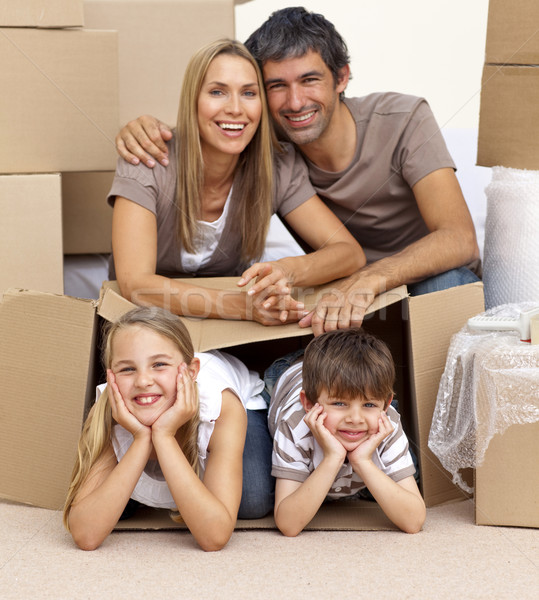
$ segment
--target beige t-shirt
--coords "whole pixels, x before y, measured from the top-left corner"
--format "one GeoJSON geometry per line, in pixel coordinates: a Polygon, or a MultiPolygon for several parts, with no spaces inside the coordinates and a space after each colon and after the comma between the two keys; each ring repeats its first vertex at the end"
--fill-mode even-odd
{"type": "Polygon", "coordinates": [[[422,178],[435,170],[446,167],[456,168],[430,108],[424,99],[412,96],[394,93],[376,93],[360,98],[344,99],[356,123],[357,135],[357,145],[354,159],[345,170],[333,173],[322,170],[307,160],[311,182],[319,195],[331,209],[345,224],[364,249],[369,263],[395,253],[429,233],[419,211],[411,188],[422,178]]]}
{"type": "MultiPolygon", "coordinates": [[[[169,155],[169,167],[164,167],[158,163],[152,170],[142,164],[135,166],[119,157],[115,176],[108,197],[108,202],[113,206],[116,196],[124,197],[149,210],[155,215],[157,227],[157,260],[156,273],[170,277],[201,276],[231,276],[240,275],[248,266],[241,261],[241,237],[233,218],[227,219],[216,248],[211,258],[193,272],[186,273],[182,267],[181,258],[182,249],[176,235],[176,194],[177,172],[175,142],[174,138],[168,143],[169,155]]],[[[275,153],[273,211],[283,217],[315,195],[304,160],[291,144],[282,143],[284,153],[275,153]]],[[[109,276],[115,278],[112,260],[109,276]]],[[[230,202],[237,201],[233,192],[230,202]]]]}

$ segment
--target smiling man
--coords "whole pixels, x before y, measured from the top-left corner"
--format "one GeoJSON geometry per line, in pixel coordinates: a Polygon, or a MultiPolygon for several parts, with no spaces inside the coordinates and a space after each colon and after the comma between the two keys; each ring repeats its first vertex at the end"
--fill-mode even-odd
{"type": "MultiPolygon", "coordinates": [[[[353,275],[341,281],[300,324],[306,326],[312,324],[315,333],[361,325],[366,310],[378,294],[406,283],[412,296],[479,280],[479,252],[472,220],[455,174],[455,166],[428,103],[423,98],[391,92],[370,94],[360,98],[345,98],[344,93],[350,77],[349,55],[344,41],[333,25],[322,16],[296,6],[278,10],[250,36],[246,45],[262,67],[271,116],[281,138],[295,143],[306,161],[314,189],[351,232],[364,249],[368,264],[353,275]]],[[[151,117],[143,117],[126,125],[117,138],[118,151],[127,160],[154,164],[149,155],[162,162],[167,160],[164,138],[169,140],[169,129],[151,117]]]]}

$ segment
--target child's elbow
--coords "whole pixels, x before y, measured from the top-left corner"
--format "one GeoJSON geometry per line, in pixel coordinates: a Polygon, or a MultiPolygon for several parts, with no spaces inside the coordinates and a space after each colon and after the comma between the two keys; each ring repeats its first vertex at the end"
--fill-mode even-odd
{"type": "Polygon", "coordinates": [[[422,510],[416,515],[411,515],[411,518],[404,523],[400,527],[405,533],[412,534],[418,533],[422,530],[424,523],[426,519],[426,510],[422,510]]]}
{"type": "Polygon", "coordinates": [[[77,535],[73,534],[72,536],[75,543],[79,549],[86,551],[91,551],[95,550],[102,544],[103,540],[99,537],[89,534],[77,535]]]}
{"type": "Polygon", "coordinates": [[[223,531],[221,532],[217,531],[210,534],[211,535],[206,535],[197,540],[198,543],[202,550],[206,552],[215,552],[223,549],[226,545],[231,537],[232,531],[223,531]]]}
{"type": "Polygon", "coordinates": [[[299,525],[293,522],[287,522],[281,519],[280,520],[276,514],[275,516],[275,522],[278,528],[283,535],[287,537],[295,537],[301,533],[302,529],[299,525]]]}

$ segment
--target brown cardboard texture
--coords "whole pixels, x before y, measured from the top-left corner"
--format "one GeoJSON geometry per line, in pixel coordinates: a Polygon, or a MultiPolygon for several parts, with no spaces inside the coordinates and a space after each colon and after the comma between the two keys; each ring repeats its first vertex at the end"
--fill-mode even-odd
{"type": "Polygon", "coordinates": [[[83,5],[83,0],[3,0],[0,4],[0,27],[32,27],[47,28],[80,27],[84,26],[83,5]]]}
{"type": "Polygon", "coordinates": [[[111,253],[112,210],[106,200],[115,172],[108,172],[78,172],[62,174],[62,206],[63,240],[64,254],[111,253]]]}
{"type": "Polygon", "coordinates": [[[119,31],[119,66],[120,104],[119,118],[122,125],[141,115],[151,114],[172,126],[176,123],[181,85],[185,69],[192,54],[206,43],[222,37],[235,38],[234,13],[234,0],[84,0],[85,26],[96,29],[113,29],[119,31]]]}
{"type": "Polygon", "coordinates": [[[0,113],[2,120],[0,131],[0,173],[39,173],[50,172],[114,170],[116,165],[114,139],[119,127],[118,110],[118,70],[117,33],[112,31],[95,31],[87,29],[53,29],[5,28],[0,30],[0,113]]]}
{"type": "Polygon", "coordinates": [[[478,525],[501,525],[506,526],[539,527],[539,472],[537,463],[539,439],[539,422],[511,426],[503,435],[495,435],[490,442],[486,452],[483,464],[477,467],[475,473],[475,520],[478,525]]]}
{"type": "Polygon", "coordinates": [[[0,271],[0,293],[10,287],[21,287],[41,290],[56,293],[63,293],[63,270],[61,204],[61,183],[59,174],[11,175],[0,176],[0,253],[2,259],[2,267],[0,271]]]}
{"type": "Polygon", "coordinates": [[[535,0],[514,0],[510,3],[505,0],[489,0],[489,6],[486,45],[486,53],[485,62],[497,64],[519,64],[526,65],[539,64],[539,3],[535,0]]]}
{"type": "Polygon", "coordinates": [[[94,364],[96,324],[95,302],[39,292],[10,290],[4,293],[0,307],[0,365],[2,381],[2,397],[0,403],[0,446],[3,459],[0,463],[0,497],[56,510],[61,509],[64,503],[75,458],[78,440],[86,409],[95,397],[94,364]]]}
{"type": "Polygon", "coordinates": [[[513,168],[535,170],[539,169],[539,101],[539,66],[505,66],[485,65],[483,72],[480,109],[477,164],[481,166],[501,166],[513,168]]]}

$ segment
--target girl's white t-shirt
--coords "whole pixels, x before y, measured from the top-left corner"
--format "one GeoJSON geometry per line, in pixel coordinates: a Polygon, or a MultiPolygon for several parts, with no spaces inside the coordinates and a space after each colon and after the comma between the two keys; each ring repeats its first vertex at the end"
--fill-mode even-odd
{"type": "MultiPolygon", "coordinates": [[[[198,432],[198,452],[200,472],[199,476],[202,480],[206,465],[208,447],[215,424],[221,412],[222,392],[227,389],[233,392],[247,409],[248,405],[266,406],[260,394],[264,387],[264,383],[255,372],[249,371],[245,365],[235,357],[218,351],[210,351],[203,353],[195,353],[201,364],[197,380],[200,421],[198,432]]],[[[176,510],[176,505],[157,461],[149,461],[132,493],[131,498],[151,507],[176,510]]],[[[113,446],[118,462],[125,455],[133,440],[133,435],[117,423],[113,428],[112,439],[113,446]]],[[[107,384],[97,386],[97,400],[107,384]]]]}

